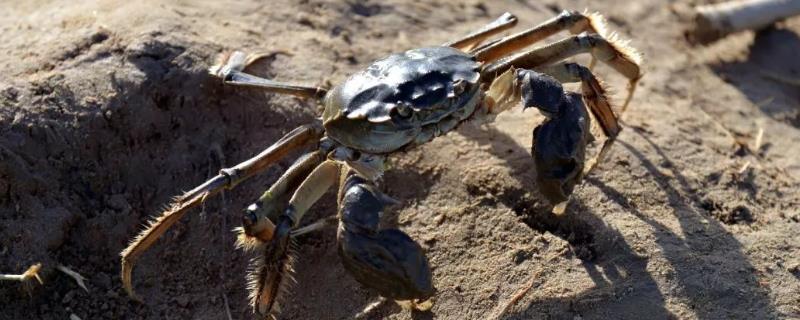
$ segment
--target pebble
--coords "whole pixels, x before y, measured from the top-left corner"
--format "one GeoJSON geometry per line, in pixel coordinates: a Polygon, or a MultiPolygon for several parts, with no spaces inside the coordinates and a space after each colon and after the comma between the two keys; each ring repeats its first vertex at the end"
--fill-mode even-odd
{"type": "Polygon", "coordinates": [[[127,213],[130,211],[130,206],[123,194],[116,194],[108,198],[106,202],[108,206],[118,212],[127,213]]]}
{"type": "Polygon", "coordinates": [[[176,298],[176,300],[177,304],[182,307],[187,307],[189,304],[189,298],[185,296],[180,296],[176,298]]]}
{"type": "Polygon", "coordinates": [[[445,216],[444,214],[440,214],[435,217],[433,221],[437,226],[441,225],[444,221],[445,220],[445,216]]]}
{"type": "Polygon", "coordinates": [[[71,301],[75,294],[75,293],[74,289],[73,291],[69,291],[63,298],[62,300],[62,304],[67,304],[71,301]]]}

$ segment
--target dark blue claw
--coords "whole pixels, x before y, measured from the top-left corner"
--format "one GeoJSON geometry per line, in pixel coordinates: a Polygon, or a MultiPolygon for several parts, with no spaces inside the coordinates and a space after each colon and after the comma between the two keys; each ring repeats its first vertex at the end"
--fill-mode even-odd
{"type": "Polygon", "coordinates": [[[550,116],[557,115],[565,99],[565,93],[560,82],[548,75],[525,69],[518,69],[516,72],[516,79],[517,85],[520,90],[523,108],[534,107],[542,111],[545,115],[550,116]]]}
{"type": "Polygon", "coordinates": [[[339,246],[339,254],[345,267],[359,283],[375,290],[382,296],[397,300],[427,299],[436,293],[432,283],[430,266],[420,246],[405,233],[397,229],[389,229],[379,230],[379,221],[384,205],[383,197],[365,180],[357,176],[352,176],[347,179],[345,187],[346,192],[341,200],[341,218],[338,236],[339,246]]]}
{"type": "Polygon", "coordinates": [[[592,139],[590,131],[590,117],[580,95],[576,93],[568,93],[565,97],[564,101],[559,108],[557,113],[534,130],[532,152],[537,172],[537,184],[541,194],[554,204],[566,201],[576,185],[581,181],[584,167],[586,146],[592,139]]]}

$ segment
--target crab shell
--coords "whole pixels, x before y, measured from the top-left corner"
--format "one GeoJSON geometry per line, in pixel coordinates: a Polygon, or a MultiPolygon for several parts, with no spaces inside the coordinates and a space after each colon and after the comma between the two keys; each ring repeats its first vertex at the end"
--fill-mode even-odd
{"type": "Polygon", "coordinates": [[[325,110],[323,114],[323,123],[328,137],[345,146],[358,151],[374,154],[385,154],[424,143],[454,128],[457,124],[470,116],[481,100],[480,82],[480,64],[470,55],[449,47],[432,47],[409,50],[403,53],[391,55],[375,62],[365,69],[351,76],[342,84],[331,90],[325,98],[325,110]]]}

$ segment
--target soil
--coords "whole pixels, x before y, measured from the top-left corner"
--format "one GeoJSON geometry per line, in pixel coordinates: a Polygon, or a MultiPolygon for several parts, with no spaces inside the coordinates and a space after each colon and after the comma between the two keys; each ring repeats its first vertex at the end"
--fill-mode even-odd
{"type": "MultiPolygon", "coordinates": [[[[431,312],[410,312],[388,302],[367,314],[367,318],[410,319],[800,319],[800,126],[800,88],[787,79],[800,79],[800,19],[791,19],[765,31],[736,34],[707,47],[689,47],[682,34],[688,20],[675,12],[690,2],[525,0],[452,2],[443,0],[339,1],[328,0],[224,1],[98,1],[76,3],[69,1],[4,1],[1,9],[0,76],[0,272],[19,273],[35,262],[43,263],[43,283],[28,290],[13,282],[0,283],[0,319],[211,319],[251,319],[244,277],[250,255],[234,249],[232,229],[240,224],[241,213],[293,160],[288,159],[187,215],[138,261],[133,284],[145,303],[132,302],[120,287],[119,253],[149,218],[174,196],[197,185],[221,169],[252,156],[295,127],[316,117],[320,108],[310,101],[223,86],[205,73],[219,53],[235,49],[272,54],[258,66],[258,74],[276,79],[320,85],[335,84],[379,57],[416,46],[440,44],[476,29],[506,11],[516,13],[522,26],[532,26],[566,9],[600,10],[613,27],[645,54],[644,75],[624,119],[625,129],[604,162],[575,191],[564,215],[553,215],[535,187],[530,150],[531,131],[541,119],[536,111],[513,110],[487,127],[466,127],[393,159],[382,188],[402,203],[386,214],[384,224],[405,230],[427,250],[438,294],[431,312]],[[87,292],[55,267],[61,263],[86,277],[87,292]],[[532,285],[532,289],[499,314],[519,289],[532,285]]],[[[287,319],[348,319],[379,297],[351,279],[338,261],[334,229],[301,237],[297,281],[280,317],[287,319]]],[[[623,100],[625,81],[604,65],[594,70],[618,90],[617,101],[623,100]]],[[[336,212],[332,192],[313,208],[307,222],[336,212]]]]}

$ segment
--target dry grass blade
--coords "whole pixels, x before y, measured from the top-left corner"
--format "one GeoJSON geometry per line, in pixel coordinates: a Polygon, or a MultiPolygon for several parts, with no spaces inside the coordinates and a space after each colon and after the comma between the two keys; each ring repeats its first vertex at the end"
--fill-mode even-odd
{"type": "Polygon", "coordinates": [[[499,319],[514,305],[531,290],[542,273],[542,271],[537,271],[531,278],[527,284],[522,288],[515,293],[509,301],[505,303],[495,316],[494,319],[499,319]]]}
{"type": "Polygon", "coordinates": [[[59,265],[58,264],[57,269],[62,272],[74,279],[75,281],[84,291],[89,292],[84,282],[85,278],[83,276],[67,267],[63,265],[59,265]]]}
{"type": "Polygon", "coordinates": [[[29,281],[35,278],[40,284],[44,284],[38,274],[41,269],[41,263],[37,263],[30,266],[24,273],[20,274],[0,274],[0,280],[19,281],[24,283],[29,281]]]}
{"type": "Polygon", "coordinates": [[[371,303],[364,307],[364,309],[352,317],[355,319],[360,319],[367,318],[367,316],[387,301],[385,297],[379,297],[377,300],[371,303]]]}

